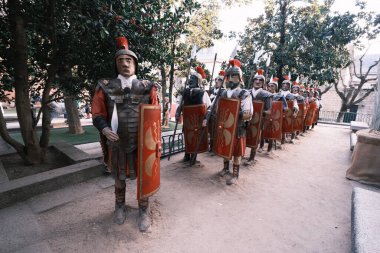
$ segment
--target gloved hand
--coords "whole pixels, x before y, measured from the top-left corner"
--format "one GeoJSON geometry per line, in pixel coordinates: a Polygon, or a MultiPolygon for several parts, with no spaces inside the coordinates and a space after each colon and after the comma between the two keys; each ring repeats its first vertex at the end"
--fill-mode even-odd
{"type": "Polygon", "coordinates": [[[119,136],[110,129],[112,128],[107,127],[102,130],[102,134],[109,140],[114,142],[119,140],[119,136]]]}
{"type": "Polygon", "coordinates": [[[202,127],[206,127],[207,125],[207,119],[204,119],[202,123],[202,127]]]}

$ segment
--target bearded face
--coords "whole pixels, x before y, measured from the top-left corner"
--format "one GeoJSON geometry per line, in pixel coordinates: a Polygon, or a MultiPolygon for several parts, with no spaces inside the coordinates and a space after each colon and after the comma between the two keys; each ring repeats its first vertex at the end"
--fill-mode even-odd
{"type": "Polygon", "coordinates": [[[193,75],[191,75],[188,82],[189,84],[189,88],[195,88],[199,86],[199,80],[197,76],[193,75]]]}

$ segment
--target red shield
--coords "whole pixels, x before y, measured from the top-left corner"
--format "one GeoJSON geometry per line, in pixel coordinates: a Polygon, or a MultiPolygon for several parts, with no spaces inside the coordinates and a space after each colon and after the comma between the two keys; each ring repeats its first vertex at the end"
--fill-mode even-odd
{"type": "MultiPolygon", "coordinates": [[[[205,117],[206,109],[204,103],[199,105],[188,105],[183,107],[183,113],[184,121],[183,128],[185,139],[185,149],[186,153],[195,153],[197,145],[198,139],[200,138],[202,127],[202,122],[205,117]]],[[[208,131],[206,127],[201,143],[199,144],[199,148],[197,152],[198,153],[206,152],[208,149],[208,131]]]]}
{"type": "Polygon", "coordinates": [[[304,115],[305,105],[302,103],[298,103],[299,110],[296,118],[294,124],[294,131],[303,131],[304,119],[304,115]]]}
{"type": "Polygon", "coordinates": [[[161,106],[145,104],[141,104],[139,107],[139,116],[138,139],[138,159],[137,166],[138,170],[137,191],[137,199],[145,198],[150,196],[157,192],[160,186],[160,167],[161,145],[161,106]]]}
{"type": "Polygon", "coordinates": [[[294,101],[287,101],[288,106],[288,110],[286,111],[284,116],[283,118],[282,133],[292,133],[294,130],[294,120],[293,113],[294,105],[294,101]]]}
{"type": "Polygon", "coordinates": [[[283,108],[282,101],[273,101],[272,103],[271,114],[267,117],[266,117],[264,121],[263,132],[263,138],[266,139],[276,139],[280,140],[282,135],[282,128],[283,108]]]}
{"type": "Polygon", "coordinates": [[[239,113],[240,107],[240,100],[234,99],[220,98],[218,105],[218,110],[217,114],[214,139],[213,140],[213,150],[215,154],[222,157],[227,159],[231,159],[234,146],[233,146],[236,135],[236,128],[238,120],[239,113]]]}
{"type": "Polygon", "coordinates": [[[317,104],[313,101],[309,104],[309,108],[306,114],[305,122],[305,126],[311,126],[313,122],[315,111],[317,107],[317,104]]]}
{"type": "Polygon", "coordinates": [[[314,115],[313,124],[317,123],[317,122],[319,118],[319,109],[317,108],[316,107],[314,115]]]}
{"type": "Polygon", "coordinates": [[[248,125],[247,129],[246,142],[246,146],[253,148],[257,148],[259,141],[261,132],[262,118],[263,113],[264,103],[260,101],[253,101],[254,114],[251,120],[248,125]]]}

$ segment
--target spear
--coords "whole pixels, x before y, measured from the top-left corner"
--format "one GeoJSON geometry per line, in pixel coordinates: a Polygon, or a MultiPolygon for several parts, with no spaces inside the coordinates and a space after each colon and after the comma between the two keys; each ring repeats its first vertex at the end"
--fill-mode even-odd
{"type": "Polygon", "coordinates": [[[214,70],[217,57],[217,53],[215,53],[215,55],[213,65],[211,77],[210,84],[210,88],[211,90],[213,80],[214,70]]]}

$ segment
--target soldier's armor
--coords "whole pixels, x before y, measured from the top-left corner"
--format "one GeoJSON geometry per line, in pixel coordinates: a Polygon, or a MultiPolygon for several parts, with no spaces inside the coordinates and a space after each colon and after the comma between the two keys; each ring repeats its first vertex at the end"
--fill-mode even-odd
{"type": "MultiPolygon", "coordinates": [[[[223,90],[221,96],[221,97],[228,98],[243,100],[249,96],[251,96],[250,95],[249,91],[239,88],[235,88],[237,89],[234,89],[232,94],[231,97],[228,97],[227,94],[227,90],[223,90]]],[[[243,117],[239,116],[239,119],[237,125],[237,129],[236,134],[237,132],[237,138],[243,137],[246,136],[246,122],[241,118],[243,117]]],[[[243,115],[242,114],[242,111],[240,107],[240,111],[239,115],[243,115]]]]}
{"type": "Polygon", "coordinates": [[[253,95],[251,91],[252,99],[254,101],[260,101],[264,102],[264,111],[270,110],[273,96],[273,94],[265,90],[261,89],[257,92],[256,96],[253,95]]]}
{"type": "Polygon", "coordinates": [[[98,82],[99,87],[103,90],[105,95],[108,114],[107,122],[110,124],[114,108],[114,104],[116,103],[118,122],[118,128],[117,133],[120,139],[119,143],[123,145],[122,150],[127,153],[133,152],[137,147],[138,133],[138,120],[139,104],[149,104],[149,91],[151,87],[145,87],[140,80],[133,79],[131,88],[126,87],[122,90],[121,79],[113,79],[111,80],[103,79],[98,82]]]}
{"type": "Polygon", "coordinates": [[[204,90],[203,90],[199,88],[186,88],[184,92],[184,98],[183,96],[184,101],[184,105],[194,105],[203,104],[203,100],[204,90]]]}

